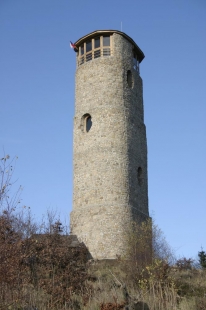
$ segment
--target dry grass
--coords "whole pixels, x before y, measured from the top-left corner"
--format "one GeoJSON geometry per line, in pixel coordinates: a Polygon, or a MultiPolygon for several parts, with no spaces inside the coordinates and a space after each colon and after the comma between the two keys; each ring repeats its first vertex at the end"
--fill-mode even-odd
{"type": "Polygon", "coordinates": [[[170,267],[165,261],[158,259],[153,259],[152,263],[144,266],[128,259],[105,261],[95,261],[87,264],[87,253],[81,248],[75,250],[68,247],[66,239],[56,234],[46,235],[38,240],[32,238],[21,240],[12,228],[9,222],[2,217],[1,221],[0,238],[0,309],[17,310],[29,310],[33,309],[44,310],[98,310],[111,310],[126,309],[127,304],[131,309],[168,310],[206,310],[206,270],[188,269],[170,267]]]}
{"type": "MultiPolygon", "coordinates": [[[[24,238],[12,227],[12,220],[2,214],[0,218],[0,309],[17,310],[82,310],[118,310],[122,309],[169,310],[206,310],[206,270],[193,269],[190,265],[172,267],[163,259],[153,257],[151,263],[135,249],[138,256],[133,256],[129,259],[110,260],[87,262],[87,251],[84,247],[73,248],[69,247],[67,237],[56,233],[24,238]]],[[[144,239],[141,239],[142,253],[144,246],[144,239]]],[[[134,241],[137,249],[139,243],[134,241]]]]}
{"type": "Polygon", "coordinates": [[[89,284],[93,286],[93,293],[86,307],[81,308],[86,310],[91,309],[107,309],[106,305],[110,305],[113,304],[114,309],[118,309],[118,305],[126,304],[123,288],[125,282],[130,297],[133,302],[141,301],[148,305],[150,310],[168,310],[172,309],[183,310],[202,310],[206,309],[206,271],[192,269],[184,271],[172,268],[168,268],[168,273],[165,280],[160,280],[153,276],[144,278],[140,277],[136,283],[130,281],[124,270],[122,270],[122,265],[118,263],[112,266],[109,262],[105,263],[100,262],[90,267],[90,271],[94,277],[95,275],[97,280],[89,284]],[[98,308],[98,305],[101,305],[104,304],[106,308],[98,308]],[[191,288],[189,289],[182,290],[186,287],[191,288]]]}
{"type": "Polygon", "coordinates": [[[23,217],[14,211],[19,200],[19,189],[11,200],[9,194],[12,183],[13,161],[8,162],[10,156],[6,156],[0,160],[0,300],[0,310],[122,310],[206,310],[206,270],[192,269],[191,264],[192,260],[184,258],[178,261],[175,268],[171,267],[174,259],[172,253],[161,232],[156,225],[150,221],[137,224],[135,223],[127,233],[128,238],[125,258],[109,261],[96,261],[88,264],[88,252],[83,245],[72,249],[68,244],[68,236],[59,236],[59,224],[53,216],[49,215],[48,222],[42,235],[33,235],[42,229],[33,223],[30,215],[23,217]]]}

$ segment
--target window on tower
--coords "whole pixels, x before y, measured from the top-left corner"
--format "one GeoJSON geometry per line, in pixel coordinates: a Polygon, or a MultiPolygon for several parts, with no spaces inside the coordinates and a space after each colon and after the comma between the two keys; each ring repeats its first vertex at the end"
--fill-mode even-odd
{"type": "Polygon", "coordinates": [[[110,36],[103,36],[103,56],[110,56],[110,36]]]}
{"type": "Polygon", "coordinates": [[[98,36],[84,42],[80,47],[78,57],[78,65],[81,65],[93,59],[99,58],[100,57],[104,57],[111,56],[112,54],[112,43],[111,45],[112,39],[112,35],[104,35],[102,36],[98,36]]]}
{"type": "Polygon", "coordinates": [[[80,55],[83,55],[84,53],[84,45],[83,43],[80,47],[80,55]]]}
{"type": "Polygon", "coordinates": [[[81,128],[83,132],[89,132],[92,126],[92,118],[90,114],[87,113],[83,115],[81,119],[81,128]]]}
{"type": "Polygon", "coordinates": [[[86,42],[86,61],[88,61],[92,59],[92,41],[90,40],[86,42]]]}
{"type": "Polygon", "coordinates": [[[135,52],[133,54],[133,67],[139,74],[139,61],[135,52]]]}
{"type": "Polygon", "coordinates": [[[137,172],[138,184],[141,186],[143,183],[143,172],[141,167],[138,167],[137,172]]]}
{"type": "Polygon", "coordinates": [[[97,58],[101,56],[100,41],[100,37],[96,37],[95,39],[94,37],[94,58],[97,58]]]}
{"type": "Polygon", "coordinates": [[[127,83],[130,89],[131,88],[133,87],[133,78],[132,73],[129,69],[127,72],[127,83]]]}
{"type": "Polygon", "coordinates": [[[98,37],[94,39],[94,48],[97,49],[95,48],[100,48],[100,37],[98,37]]]}
{"type": "Polygon", "coordinates": [[[87,115],[85,127],[87,133],[88,131],[89,133],[90,128],[91,130],[92,124],[91,116],[89,115],[88,117],[87,115]]]}
{"type": "Polygon", "coordinates": [[[103,36],[103,46],[110,46],[110,36],[103,36]]]}

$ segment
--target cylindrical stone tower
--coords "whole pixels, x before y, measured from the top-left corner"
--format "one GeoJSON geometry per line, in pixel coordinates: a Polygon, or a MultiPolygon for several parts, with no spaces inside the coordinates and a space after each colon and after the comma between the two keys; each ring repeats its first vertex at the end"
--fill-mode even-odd
{"type": "Polygon", "coordinates": [[[102,30],[93,32],[81,38],[75,43],[77,50],[76,90],[74,127],[73,158],[74,177],[73,182],[73,210],[71,214],[71,233],[77,235],[78,239],[84,242],[88,248],[93,258],[104,259],[111,259],[123,254],[125,247],[125,233],[133,221],[148,219],[147,148],[146,131],[144,123],[143,100],[142,80],[139,74],[139,64],[144,59],[144,54],[130,37],[122,32],[114,30],[102,30]]]}

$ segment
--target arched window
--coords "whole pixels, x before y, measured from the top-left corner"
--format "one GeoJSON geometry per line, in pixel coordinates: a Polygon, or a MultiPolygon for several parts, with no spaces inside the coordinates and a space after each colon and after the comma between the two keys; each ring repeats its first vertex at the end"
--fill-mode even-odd
{"type": "Polygon", "coordinates": [[[81,121],[81,128],[83,132],[89,132],[92,126],[92,118],[90,114],[87,113],[83,115],[81,121]]]}

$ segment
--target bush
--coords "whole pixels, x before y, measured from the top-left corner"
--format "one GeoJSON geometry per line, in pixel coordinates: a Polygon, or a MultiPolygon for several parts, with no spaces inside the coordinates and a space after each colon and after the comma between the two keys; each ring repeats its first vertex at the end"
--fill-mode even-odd
{"type": "Polygon", "coordinates": [[[50,234],[36,234],[31,237],[22,239],[20,234],[13,229],[12,220],[2,215],[0,218],[0,297],[2,308],[6,309],[8,305],[13,303],[17,299],[22,301],[21,307],[27,304],[34,306],[30,304],[31,296],[27,294],[27,298],[23,297],[26,287],[33,288],[33,292],[42,291],[46,297],[47,309],[51,309],[54,307],[61,309],[61,306],[69,301],[74,293],[77,294],[81,293],[84,298],[86,298],[85,282],[88,277],[86,263],[88,259],[88,252],[86,248],[82,243],[76,246],[72,246],[73,237],[56,233],[50,234]]]}
{"type": "Polygon", "coordinates": [[[194,263],[194,260],[191,258],[188,259],[184,257],[182,258],[177,260],[176,262],[176,266],[177,266],[179,270],[191,270],[194,263]]]}

